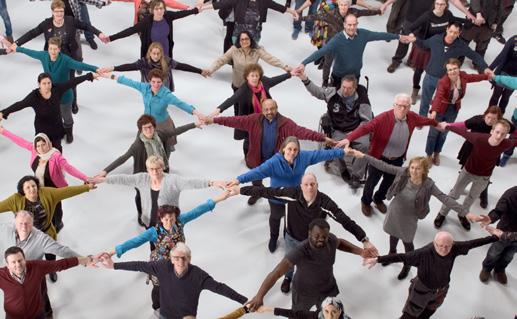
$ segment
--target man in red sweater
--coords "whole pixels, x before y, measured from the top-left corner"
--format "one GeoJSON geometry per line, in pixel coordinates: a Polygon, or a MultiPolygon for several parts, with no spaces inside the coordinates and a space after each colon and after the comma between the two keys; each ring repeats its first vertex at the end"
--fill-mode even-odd
{"type": "Polygon", "coordinates": [[[4,254],[7,266],[0,268],[0,288],[4,293],[4,309],[6,313],[6,318],[11,319],[45,319],[41,289],[41,283],[46,274],[53,272],[62,271],[80,264],[85,266],[94,262],[92,256],[84,257],[77,257],[64,259],[57,261],[46,261],[40,260],[26,261],[23,250],[18,247],[14,246],[7,249],[4,254]]]}
{"type": "MultiPolygon", "coordinates": [[[[370,121],[360,126],[348,134],[347,138],[340,141],[336,147],[349,147],[351,141],[367,134],[371,134],[371,140],[368,154],[382,160],[391,165],[402,166],[411,137],[415,127],[419,127],[428,125],[437,126],[437,121],[424,117],[410,111],[411,103],[411,99],[409,95],[401,93],[396,95],[394,100],[393,109],[379,114],[370,121]]],[[[367,179],[365,183],[361,200],[362,212],[367,217],[371,216],[373,210],[371,206],[372,200],[375,204],[376,208],[384,214],[387,210],[386,206],[383,201],[386,197],[386,193],[393,182],[395,176],[381,171],[369,165],[367,179]],[[382,176],[383,180],[376,193],[373,194],[375,187],[382,176]]]]}
{"type": "MultiPolygon", "coordinates": [[[[454,199],[458,199],[468,185],[472,183],[469,192],[465,198],[462,205],[466,211],[469,211],[471,206],[474,201],[487,186],[491,175],[502,153],[509,148],[517,146],[517,139],[506,139],[511,127],[508,122],[504,120],[499,120],[493,127],[490,134],[468,132],[465,128],[457,125],[443,122],[439,124],[441,128],[448,129],[457,134],[462,136],[473,145],[472,151],[465,165],[461,171],[453,188],[448,195],[454,199]]],[[[450,209],[442,205],[440,210],[434,221],[435,227],[440,229],[450,209]]],[[[465,216],[457,215],[464,230],[470,230],[470,223],[465,216]]],[[[459,125],[463,125],[462,121],[459,125]]]]}
{"type": "MultiPolygon", "coordinates": [[[[299,139],[325,142],[331,145],[335,145],[335,141],[322,134],[298,125],[292,120],[284,116],[279,113],[277,103],[272,99],[267,99],[262,102],[262,113],[256,113],[248,115],[228,117],[222,117],[208,118],[205,124],[217,124],[234,128],[248,132],[249,136],[249,148],[245,158],[246,164],[250,169],[258,166],[267,160],[277,152],[284,141],[289,136],[294,136],[299,139]]],[[[251,196],[248,201],[249,206],[255,204],[259,197],[251,196]]],[[[262,186],[262,181],[253,181],[253,185],[258,186],[262,186]]]]}

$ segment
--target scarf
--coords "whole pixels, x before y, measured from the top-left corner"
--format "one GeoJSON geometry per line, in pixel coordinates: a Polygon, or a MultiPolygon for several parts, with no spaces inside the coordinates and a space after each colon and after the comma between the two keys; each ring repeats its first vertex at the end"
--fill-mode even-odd
{"type": "Polygon", "coordinates": [[[164,170],[168,170],[168,164],[167,155],[163,146],[163,144],[158,135],[158,134],[155,133],[151,139],[147,139],[144,135],[143,133],[139,133],[139,138],[143,143],[148,157],[152,155],[156,155],[160,156],[164,160],[164,164],[165,164],[164,170]]]}
{"type": "Polygon", "coordinates": [[[261,104],[266,98],[267,100],[267,95],[263,85],[261,81],[259,81],[259,83],[257,87],[253,87],[248,84],[248,85],[252,92],[252,101],[254,113],[261,113],[261,104]],[[258,92],[259,94],[260,92],[260,102],[257,96],[258,92]]]}
{"type": "Polygon", "coordinates": [[[46,134],[44,133],[39,133],[34,137],[33,144],[34,149],[36,149],[36,138],[43,138],[48,146],[50,147],[49,151],[43,154],[37,153],[40,159],[41,160],[48,161],[52,155],[56,152],[60,152],[57,149],[52,147],[52,144],[50,140],[46,134]]]}

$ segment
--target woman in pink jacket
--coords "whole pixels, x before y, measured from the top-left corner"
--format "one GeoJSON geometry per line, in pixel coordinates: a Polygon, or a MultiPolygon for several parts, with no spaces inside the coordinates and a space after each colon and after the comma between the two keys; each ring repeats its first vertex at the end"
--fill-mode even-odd
{"type": "MultiPolygon", "coordinates": [[[[59,188],[68,186],[64,176],[65,172],[87,183],[88,177],[73,166],[68,163],[68,162],[57,149],[52,147],[52,143],[46,134],[40,133],[36,135],[32,143],[16,135],[0,126],[0,134],[3,135],[19,146],[31,152],[31,156],[29,164],[34,173],[35,177],[39,180],[41,186],[59,188]]],[[[62,218],[63,214],[61,204],[59,202],[54,212],[53,222],[58,233],[63,227],[62,218]]]]}

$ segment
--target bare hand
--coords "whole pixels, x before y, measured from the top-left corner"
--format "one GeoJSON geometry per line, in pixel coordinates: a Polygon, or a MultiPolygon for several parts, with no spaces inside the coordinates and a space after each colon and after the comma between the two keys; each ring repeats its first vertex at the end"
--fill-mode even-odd
{"type": "Polygon", "coordinates": [[[436,111],[432,111],[428,113],[428,118],[431,119],[435,119],[437,114],[437,113],[436,111]]]}
{"type": "Polygon", "coordinates": [[[333,140],[332,138],[326,137],[325,138],[325,144],[330,147],[335,147],[337,145],[337,141],[333,140]]]}
{"type": "Polygon", "coordinates": [[[233,180],[226,182],[226,183],[225,187],[228,188],[235,187],[233,186],[237,186],[241,183],[236,179],[233,179],[233,180]]]}
{"type": "Polygon", "coordinates": [[[370,269],[377,264],[377,258],[364,258],[363,261],[363,266],[367,266],[369,270],[370,269]]]}
{"type": "Polygon", "coordinates": [[[212,74],[212,72],[211,71],[207,69],[203,69],[201,73],[202,76],[206,78],[211,76],[212,74]]]}
{"type": "Polygon", "coordinates": [[[485,226],[485,230],[491,234],[496,236],[500,239],[503,234],[503,231],[494,227],[490,226],[485,226]]]}
{"type": "Polygon", "coordinates": [[[109,43],[110,41],[109,37],[104,34],[105,33],[100,33],[98,36],[98,37],[101,41],[102,42],[105,44],[109,43]]]}
{"type": "Polygon", "coordinates": [[[209,114],[209,117],[213,117],[212,118],[220,115],[221,111],[219,108],[216,108],[213,112],[209,114]]]}
{"type": "Polygon", "coordinates": [[[222,190],[226,190],[227,186],[227,182],[225,181],[211,181],[211,185],[212,187],[216,187],[222,189],[222,190]]]}
{"type": "Polygon", "coordinates": [[[232,187],[227,187],[226,189],[230,191],[232,194],[231,196],[239,195],[240,193],[240,187],[241,186],[237,185],[232,187]]]}
{"type": "Polygon", "coordinates": [[[256,311],[256,312],[261,313],[273,312],[274,310],[274,308],[272,307],[262,305],[262,306],[259,307],[256,311]]]}
{"type": "Polygon", "coordinates": [[[259,296],[255,296],[250,302],[246,304],[246,307],[252,312],[254,312],[258,310],[263,304],[263,299],[258,297],[259,296]]]}
{"type": "Polygon", "coordinates": [[[348,148],[350,144],[350,141],[349,140],[345,138],[346,139],[344,139],[340,141],[336,144],[335,148],[348,148]]]}
{"type": "Polygon", "coordinates": [[[364,158],[365,154],[358,150],[353,149],[353,148],[348,147],[346,148],[345,149],[345,154],[348,155],[352,156],[356,158],[364,158]]]}
{"type": "Polygon", "coordinates": [[[367,241],[363,243],[363,254],[365,254],[361,257],[366,258],[373,258],[378,256],[379,254],[377,249],[371,242],[367,241]]]}

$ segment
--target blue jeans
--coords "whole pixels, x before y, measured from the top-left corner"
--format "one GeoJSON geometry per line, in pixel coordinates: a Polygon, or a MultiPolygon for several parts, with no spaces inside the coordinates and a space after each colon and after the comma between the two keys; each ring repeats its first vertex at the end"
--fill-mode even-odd
{"type": "MultiPolygon", "coordinates": [[[[88,11],[87,5],[83,3],[80,3],[80,20],[84,22],[84,23],[91,24],[91,23],[88,11]]],[[[88,31],[85,31],[84,34],[86,40],[89,41],[93,41],[94,39],[94,34],[88,31]]]]}
{"type": "Polygon", "coordinates": [[[517,251],[517,241],[497,241],[491,245],[487,253],[486,257],[483,261],[482,265],[484,270],[490,272],[492,269],[496,272],[503,272],[512,260],[514,255],[517,251]]]}
{"type": "Polygon", "coordinates": [[[5,28],[5,35],[11,37],[12,37],[12,26],[7,8],[6,4],[6,0],[0,0],[0,15],[2,18],[4,22],[5,28]]]}
{"type": "MultiPolygon", "coordinates": [[[[310,6],[308,11],[308,15],[311,15],[316,13],[320,2],[319,0],[315,0],[310,6]]],[[[313,31],[314,25],[314,21],[306,21],[305,24],[305,32],[308,33],[313,31]]],[[[301,30],[301,20],[297,20],[299,21],[293,21],[293,29],[296,30],[301,30]]],[[[295,0],[295,9],[297,9],[302,6],[302,4],[306,1],[304,0],[295,0]]]]}
{"type": "Polygon", "coordinates": [[[422,94],[420,107],[419,114],[422,116],[427,117],[429,109],[430,104],[434,93],[436,89],[439,78],[429,75],[426,71],[426,74],[423,81],[422,88],[422,94]]]}
{"type": "MultiPolygon", "coordinates": [[[[434,153],[441,153],[448,131],[441,132],[434,128],[435,127],[430,127],[427,139],[426,148],[426,153],[429,157],[434,153]]],[[[448,123],[453,123],[457,117],[458,113],[454,104],[449,104],[444,114],[437,114],[435,120],[438,122],[442,122],[444,121],[448,123]]]]}
{"type": "MultiPolygon", "coordinates": [[[[286,256],[301,243],[301,242],[295,239],[286,232],[285,232],[284,236],[285,246],[285,256],[286,256]]],[[[294,268],[293,266],[285,275],[285,277],[290,279],[292,282],[292,280],[294,273],[294,268]]]]}

